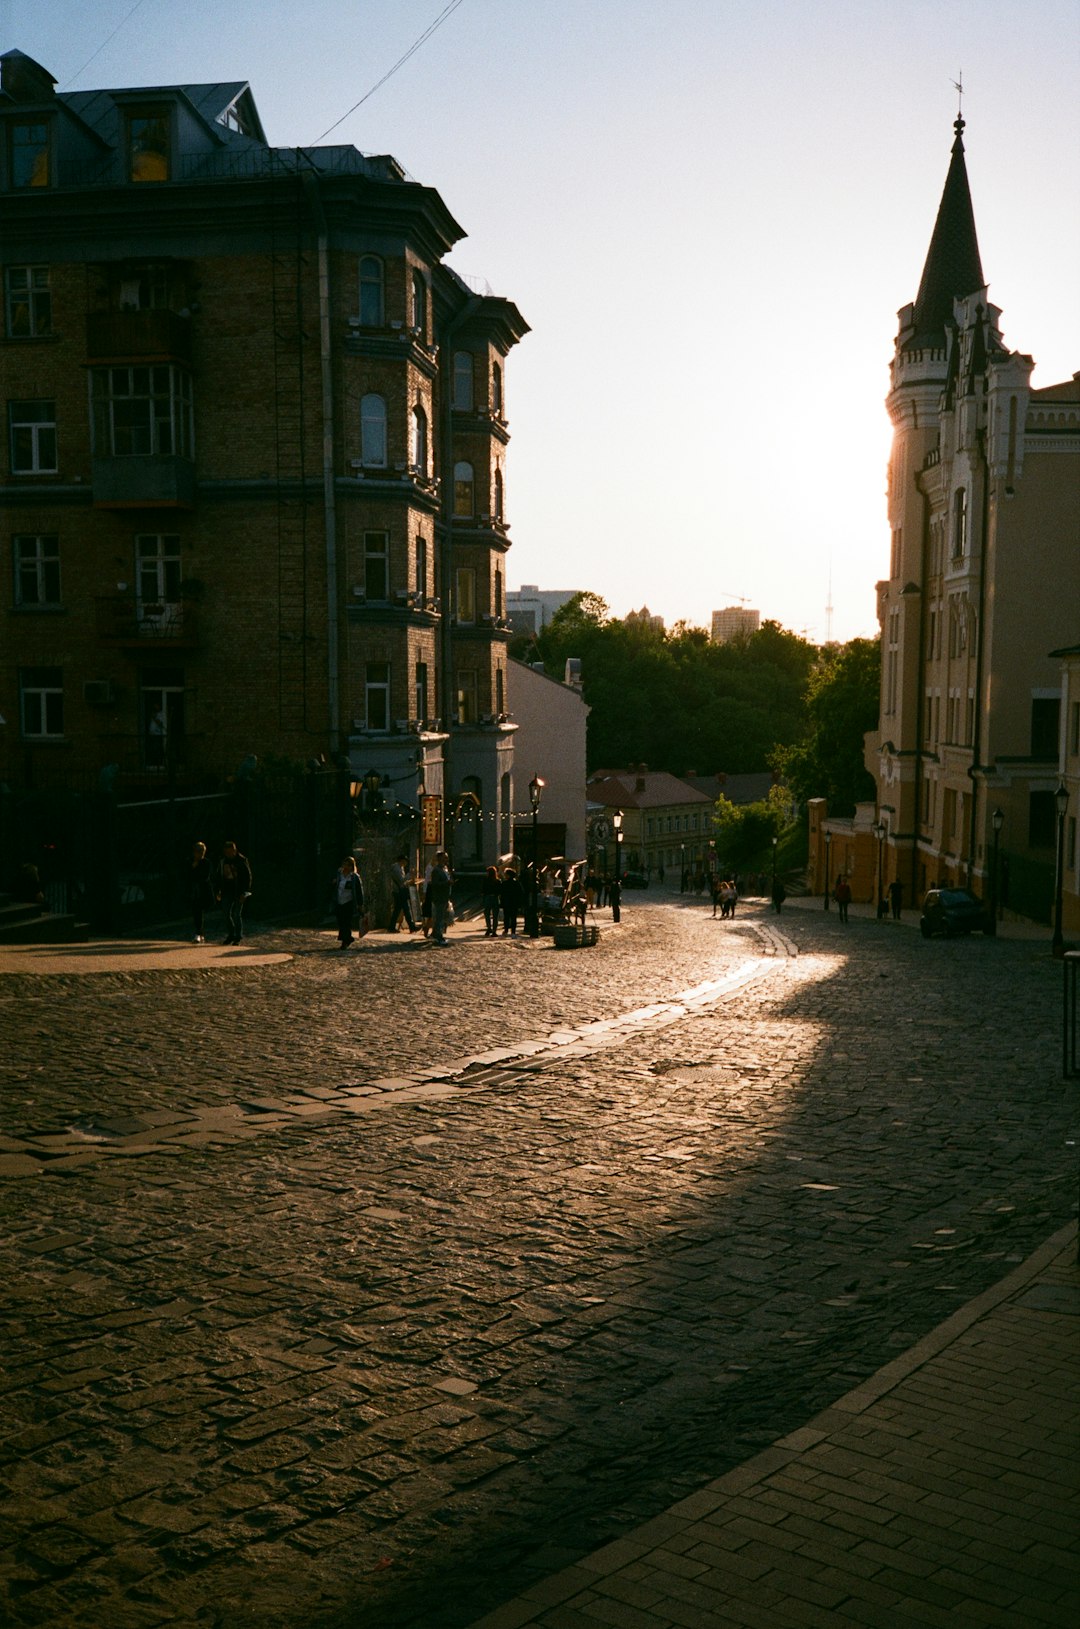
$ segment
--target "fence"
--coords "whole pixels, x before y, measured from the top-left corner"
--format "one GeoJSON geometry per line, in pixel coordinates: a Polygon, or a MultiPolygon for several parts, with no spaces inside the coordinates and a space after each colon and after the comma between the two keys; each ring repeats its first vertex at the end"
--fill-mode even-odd
{"type": "Polygon", "coordinates": [[[201,839],[215,860],[230,837],[251,860],[254,876],[251,919],[276,919],[322,909],[336,864],[354,842],[354,818],[347,775],[330,770],[239,780],[221,793],[122,803],[108,791],[0,791],[0,889],[12,890],[25,863],[36,865],[50,909],[72,912],[99,934],[122,935],[186,917],[190,906],[189,878],[192,844],[201,839]]]}

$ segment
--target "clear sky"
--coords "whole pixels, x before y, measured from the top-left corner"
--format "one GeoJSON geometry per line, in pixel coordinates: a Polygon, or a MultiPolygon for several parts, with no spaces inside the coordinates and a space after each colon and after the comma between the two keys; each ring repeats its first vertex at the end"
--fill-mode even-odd
{"type": "MultiPolygon", "coordinates": [[[[984,269],[1008,345],[1035,357],[1037,387],[1080,370],[1080,0],[462,0],[412,58],[327,139],[396,155],[413,177],[436,187],[468,233],[452,262],[517,302],[532,329],[506,369],[512,429],[506,497],[513,540],[507,584],[595,590],[619,616],[645,603],[667,620],[707,625],[712,610],[742,599],[811,639],[825,639],[830,575],[835,639],[875,633],[874,584],[887,567],[884,487],[889,428],[883,404],[898,308],[914,298],[948,165],[961,72],[967,160],[984,269]]],[[[0,0],[0,48],[17,47],[42,62],[66,89],[248,79],[272,144],[311,144],[388,71],[453,0],[63,0],[0,0]]]]}

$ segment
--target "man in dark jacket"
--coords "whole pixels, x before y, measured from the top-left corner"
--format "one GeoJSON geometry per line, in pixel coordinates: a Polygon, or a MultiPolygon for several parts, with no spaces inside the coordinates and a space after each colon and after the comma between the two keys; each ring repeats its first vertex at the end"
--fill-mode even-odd
{"type": "Polygon", "coordinates": [[[235,842],[231,840],[224,842],[220,866],[217,896],[226,913],[226,933],[225,944],[239,945],[243,932],[242,918],[244,905],[251,892],[252,873],[249,861],[239,851],[235,842]]]}

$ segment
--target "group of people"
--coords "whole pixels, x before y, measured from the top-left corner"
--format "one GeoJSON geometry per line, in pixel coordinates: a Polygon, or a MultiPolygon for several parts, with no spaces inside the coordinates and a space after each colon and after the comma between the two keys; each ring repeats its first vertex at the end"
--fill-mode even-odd
{"type": "MultiPolygon", "coordinates": [[[[452,917],[452,897],[453,875],[447,851],[439,850],[424,874],[421,891],[421,922],[417,923],[413,916],[408,852],[400,853],[391,864],[390,875],[392,902],[387,932],[399,932],[402,921],[409,933],[421,932],[436,946],[447,945],[447,928],[452,917]]],[[[370,922],[363,884],[352,855],[346,855],[334,878],[331,894],[331,905],[336,919],[340,950],[345,951],[369,930],[370,922]]]]}
{"type": "Polygon", "coordinates": [[[243,935],[243,910],[252,890],[252,872],[250,862],[239,850],[234,840],[228,840],[223,844],[221,856],[216,866],[211,863],[206,844],[201,841],[194,842],[190,867],[190,895],[194,931],[193,944],[205,944],[205,919],[207,911],[219,904],[224,911],[226,926],[225,945],[240,945],[243,935]]]}
{"type": "Polygon", "coordinates": [[[717,917],[718,907],[721,918],[734,918],[738,897],[738,889],[734,877],[721,878],[717,877],[713,881],[712,891],[713,917],[717,917]]]}
{"type": "Polygon", "coordinates": [[[525,888],[513,867],[507,866],[501,873],[498,867],[492,865],[487,868],[482,885],[481,899],[485,924],[485,937],[496,937],[499,933],[499,923],[501,914],[503,936],[516,937],[519,921],[525,902],[525,888]]]}

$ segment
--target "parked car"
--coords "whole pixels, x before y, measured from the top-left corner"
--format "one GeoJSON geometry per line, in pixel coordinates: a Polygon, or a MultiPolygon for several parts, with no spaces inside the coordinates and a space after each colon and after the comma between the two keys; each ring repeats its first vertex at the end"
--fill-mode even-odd
{"type": "Polygon", "coordinates": [[[631,871],[624,874],[621,880],[623,888],[643,889],[648,887],[648,876],[644,873],[636,871],[631,871]]]}
{"type": "Polygon", "coordinates": [[[950,937],[975,931],[986,932],[987,916],[983,903],[966,888],[938,888],[927,891],[923,901],[920,928],[924,939],[938,933],[950,937]]]}

